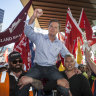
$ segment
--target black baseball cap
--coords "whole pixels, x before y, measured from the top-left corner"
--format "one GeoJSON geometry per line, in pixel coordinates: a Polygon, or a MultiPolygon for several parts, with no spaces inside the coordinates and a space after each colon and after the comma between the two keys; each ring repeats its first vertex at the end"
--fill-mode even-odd
{"type": "Polygon", "coordinates": [[[18,59],[23,59],[21,58],[21,54],[19,52],[15,51],[11,52],[8,56],[8,61],[15,61],[13,60],[20,58],[18,59]]]}

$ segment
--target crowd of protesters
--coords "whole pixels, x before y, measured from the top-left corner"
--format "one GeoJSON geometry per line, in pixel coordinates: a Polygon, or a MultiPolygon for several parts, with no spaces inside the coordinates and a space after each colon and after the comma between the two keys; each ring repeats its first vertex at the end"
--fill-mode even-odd
{"type": "MultiPolygon", "coordinates": [[[[18,83],[18,79],[22,77],[27,72],[24,72],[23,67],[22,59],[20,53],[15,51],[14,51],[9,54],[8,63],[6,64],[0,65],[0,77],[5,74],[6,71],[5,82],[4,80],[2,84],[2,79],[0,82],[0,91],[1,96],[13,96],[14,93],[14,96],[36,96],[35,90],[37,90],[38,94],[38,96],[53,96],[54,90],[58,90],[55,93],[56,96],[61,96],[61,95],[60,91],[55,88],[58,86],[58,85],[64,87],[65,87],[65,82],[64,78],[69,82],[67,86],[66,84],[66,88],[70,89],[69,90],[69,96],[87,96],[94,96],[91,91],[93,82],[94,82],[96,76],[93,70],[93,67],[90,68],[90,67],[89,63],[94,64],[91,60],[90,63],[88,60],[88,65],[86,65],[80,64],[78,67],[79,70],[82,70],[78,72],[74,70],[75,66],[75,59],[73,55],[71,54],[69,54],[65,55],[65,59],[64,62],[65,66],[65,70],[61,72],[60,73],[65,77],[60,79],[53,81],[55,80],[49,81],[46,79],[43,80],[44,83],[44,80],[46,84],[43,84],[42,81],[36,80],[34,78],[36,84],[32,84],[32,81],[29,85],[25,86],[21,89],[19,89],[18,83]],[[29,91],[30,86],[34,90],[29,91]],[[43,87],[38,88],[38,85],[43,86],[43,87]],[[4,92],[6,91],[7,93],[4,92]],[[9,81],[8,79],[9,77],[9,81]]],[[[88,52],[85,54],[89,54],[88,52]]],[[[86,57],[87,59],[90,57],[86,57]]],[[[96,65],[92,65],[94,66],[96,65]]],[[[95,94],[94,92],[93,94],[95,94]]],[[[95,90],[94,91],[95,93],[95,90]]]]}

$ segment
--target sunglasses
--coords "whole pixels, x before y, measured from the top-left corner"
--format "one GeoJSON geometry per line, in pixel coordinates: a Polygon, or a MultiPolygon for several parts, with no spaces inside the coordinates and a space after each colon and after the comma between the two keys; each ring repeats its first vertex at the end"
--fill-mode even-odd
{"type": "Polygon", "coordinates": [[[22,63],[22,60],[15,60],[14,59],[13,64],[17,64],[17,62],[22,63]]]}

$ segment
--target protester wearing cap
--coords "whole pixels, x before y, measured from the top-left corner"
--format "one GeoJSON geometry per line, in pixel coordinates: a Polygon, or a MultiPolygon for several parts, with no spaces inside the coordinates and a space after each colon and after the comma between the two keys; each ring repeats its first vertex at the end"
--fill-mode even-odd
{"type": "Polygon", "coordinates": [[[19,52],[14,51],[12,52],[8,55],[8,58],[9,68],[8,72],[12,75],[14,76],[15,74],[15,79],[18,80],[17,77],[18,79],[19,74],[21,74],[23,70],[23,68],[22,70],[23,64],[21,56],[19,52]],[[18,76],[17,74],[18,72],[18,76]],[[16,77],[16,75],[17,75],[17,76],[16,77]]]}
{"type": "MultiPolygon", "coordinates": [[[[19,88],[17,84],[18,84],[18,79],[20,75],[24,73],[23,69],[22,65],[23,66],[22,60],[21,56],[19,52],[14,51],[12,52],[8,55],[8,60],[9,68],[7,72],[5,72],[1,73],[0,78],[1,82],[0,83],[0,96],[29,96],[29,89],[28,88],[30,88],[29,85],[27,89],[28,90],[25,90],[26,88],[23,90],[26,92],[22,92],[22,90],[19,90],[19,88]],[[3,80],[2,78],[3,76],[3,80]]],[[[33,96],[32,90],[31,92],[31,96],[33,96]]]]}
{"type": "MultiPolygon", "coordinates": [[[[22,66],[22,62],[19,62],[18,64],[18,68],[15,66],[17,65],[16,60],[22,60],[19,52],[14,51],[12,52],[8,55],[8,61],[9,67],[7,72],[5,71],[1,72],[0,77],[0,81],[1,79],[0,84],[0,96],[16,96],[17,93],[15,92],[20,89],[19,88],[18,89],[17,82],[19,74],[17,77],[16,73],[17,71],[17,73],[21,71],[19,70],[23,69],[21,68],[22,66]]],[[[6,65],[6,64],[2,66],[3,67],[7,66],[6,65]]]]}
{"type": "MultiPolygon", "coordinates": [[[[33,96],[33,92],[32,89],[33,83],[32,85],[30,84],[21,89],[19,89],[18,84],[17,86],[18,80],[19,78],[26,74],[26,73],[23,69],[23,64],[22,60],[21,55],[19,52],[15,51],[14,51],[12,52],[8,55],[8,58],[9,67],[8,71],[9,75],[15,78],[16,85],[15,83],[16,88],[15,86],[12,91],[11,89],[10,92],[11,90],[10,95],[11,96],[33,96]],[[31,85],[31,89],[30,91],[30,87],[31,85]]],[[[41,81],[38,81],[34,79],[35,82],[34,87],[35,87],[35,89],[38,84],[37,83],[41,84],[41,81]]],[[[12,81],[9,82],[12,83],[12,81]]]]}
{"type": "Polygon", "coordinates": [[[29,88],[31,87],[29,85],[25,87],[25,88],[23,89],[25,91],[19,90],[19,88],[17,84],[18,84],[18,80],[20,78],[20,76],[25,75],[25,73],[23,69],[23,62],[22,62],[21,54],[19,52],[15,51],[12,52],[8,56],[9,69],[8,72],[12,76],[15,78],[15,81],[16,81],[16,91],[15,91],[15,88],[14,91],[9,92],[11,93],[11,96],[13,96],[15,94],[15,96],[30,96],[31,95],[31,96],[33,96],[33,92],[31,90],[30,95],[29,95],[29,88]],[[16,94],[15,94],[16,93],[16,94]]]}

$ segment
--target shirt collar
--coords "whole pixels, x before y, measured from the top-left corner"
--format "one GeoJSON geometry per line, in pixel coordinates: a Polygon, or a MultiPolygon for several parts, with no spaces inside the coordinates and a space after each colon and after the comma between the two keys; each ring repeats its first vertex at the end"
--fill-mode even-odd
{"type": "Polygon", "coordinates": [[[15,77],[15,80],[18,81],[18,78],[12,73],[14,72],[10,72],[10,75],[15,77]]]}

